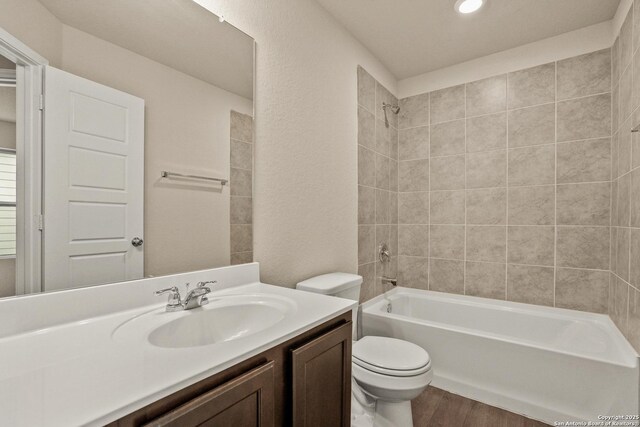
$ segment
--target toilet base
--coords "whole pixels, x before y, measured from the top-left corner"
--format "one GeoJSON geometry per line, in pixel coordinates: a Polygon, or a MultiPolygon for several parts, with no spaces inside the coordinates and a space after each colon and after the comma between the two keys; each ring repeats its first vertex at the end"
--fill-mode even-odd
{"type": "Polygon", "coordinates": [[[374,427],[413,427],[413,423],[411,401],[392,402],[381,400],[377,400],[374,422],[374,427]]]}

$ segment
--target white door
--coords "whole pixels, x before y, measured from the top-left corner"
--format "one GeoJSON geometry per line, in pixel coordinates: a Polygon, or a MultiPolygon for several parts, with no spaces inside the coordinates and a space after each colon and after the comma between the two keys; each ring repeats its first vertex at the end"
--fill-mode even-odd
{"type": "Polygon", "coordinates": [[[45,68],[44,143],[44,168],[43,291],[143,278],[143,245],[133,245],[133,239],[143,237],[144,100],[114,89],[51,67],[45,68]]]}

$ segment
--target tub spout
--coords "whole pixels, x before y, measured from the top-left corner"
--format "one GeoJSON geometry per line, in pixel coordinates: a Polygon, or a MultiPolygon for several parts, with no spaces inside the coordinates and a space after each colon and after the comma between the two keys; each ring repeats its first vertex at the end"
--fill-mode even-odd
{"type": "Polygon", "coordinates": [[[397,279],[395,278],[391,278],[384,276],[381,279],[382,284],[390,284],[394,286],[394,287],[397,286],[397,279]]]}

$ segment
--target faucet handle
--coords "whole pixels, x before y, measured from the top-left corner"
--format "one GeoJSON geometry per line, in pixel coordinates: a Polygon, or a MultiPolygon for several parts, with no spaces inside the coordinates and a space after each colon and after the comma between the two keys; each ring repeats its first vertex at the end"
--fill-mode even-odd
{"type": "Polygon", "coordinates": [[[168,298],[167,307],[177,306],[181,304],[181,298],[179,289],[174,286],[172,287],[156,291],[154,295],[158,296],[162,295],[166,293],[171,293],[168,298]]]}
{"type": "Polygon", "coordinates": [[[207,285],[212,285],[217,283],[217,281],[199,281],[197,285],[198,288],[205,287],[207,285]]]}

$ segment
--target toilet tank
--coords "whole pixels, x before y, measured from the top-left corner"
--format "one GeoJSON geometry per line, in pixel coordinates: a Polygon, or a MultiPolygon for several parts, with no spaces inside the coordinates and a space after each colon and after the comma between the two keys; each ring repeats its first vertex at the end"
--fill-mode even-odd
{"type": "MultiPolygon", "coordinates": [[[[346,273],[330,273],[311,278],[301,282],[296,285],[296,289],[316,293],[358,301],[359,301],[361,285],[363,280],[362,276],[346,273]]],[[[352,310],[352,320],[353,324],[352,339],[356,341],[358,334],[357,322],[358,314],[358,309],[357,307],[352,310]]]]}
{"type": "Polygon", "coordinates": [[[347,273],[330,273],[311,278],[298,283],[296,288],[300,290],[343,298],[359,301],[360,291],[361,285],[363,280],[361,276],[347,273]]]}

